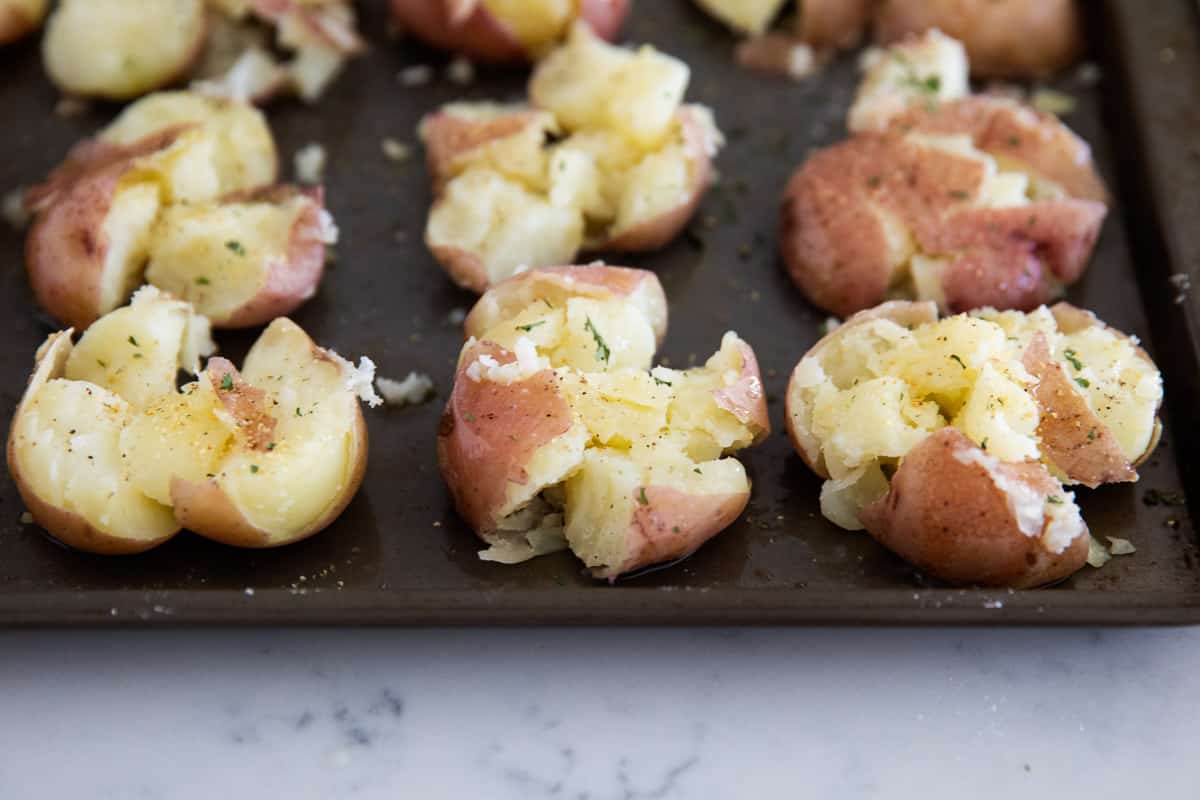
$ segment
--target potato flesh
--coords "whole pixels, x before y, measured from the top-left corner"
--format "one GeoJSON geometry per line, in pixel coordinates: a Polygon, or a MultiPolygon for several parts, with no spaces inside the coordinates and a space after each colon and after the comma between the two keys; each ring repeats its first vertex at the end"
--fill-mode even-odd
{"type": "Polygon", "coordinates": [[[152,90],[178,76],[197,54],[206,26],[204,0],[62,0],[48,23],[43,49],[46,68],[58,86],[68,93],[124,99],[152,90]]]}
{"type": "Polygon", "coordinates": [[[207,320],[196,315],[188,305],[163,295],[151,286],[137,292],[131,304],[109,313],[91,325],[71,352],[65,367],[65,378],[71,381],[86,381],[103,387],[121,397],[135,409],[143,408],[164,394],[174,392],[179,369],[199,372],[199,358],[215,351],[207,320]]]}
{"type": "Polygon", "coordinates": [[[1050,312],[1043,307],[1032,313],[986,310],[946,318],[909,330],[886,319],[859,324],[841,333],[818,355],[806,356],[797,367],[794,386],[801,395],[791,404],[795,425],[810,433],[829,478],[822,492],[822,513],[843,527],[858,529],[857,512],[888,490],[878,471],[881,466],[892,466],[927,435],[948,423],[960,429],[991,457],[1010,462],[1043,459],[1037,432],[1041,411],[1032,392],[1036,380],[1022,366],[1021,357],[1035,334],[1047,335],[1058,360],[1069,373],[1090,384],[1079,388],[1092,411],[1112,430],[1130,462],[1142,457],[1152,437],[1162,389],[1158,372],[1137,355],[1132,343],[1100,325],[1069,334],[1060,333],[1050,312]],[[1072,360],[1079,361],[1083,369],[1073,369],[1072,360]]]}
{"type": "Polygon", "coordinates": [[[969,68],[965,50],[961,43],[933,29],[917,40],[898,44],[882,52],[866,71],[846,121],[851,132],[882,131],[891,119],[913,104],[924,103],[934,104],[964,97],[969,93],[969,68]]]}
{"type": "Polygon", "coordinates": [[[147,281],[193,304],[199,313],[215,320],[224,319],[254,298],[266,282],[273,265],[286,262],[294,225],[311,201],[298,196],[282,204],[255,202],[171,206],[158,218],[151,243],[146,277],[147,281]]]}
{"type": "Polygon", "coordinates": [[[789,0],[697,0],[698,4],[706,11],[739,33],[748,34],[762,34],[774,18],[778,15],[789,0]]]}
{"type": "Polygon", "coordinates": [[[201,126],[213,140],[212,163],[219,178],[215,194],[204,198],[263,187],[275,183],[277,175],[277,154],[273,138],[264,116],[258,109],[248,104],[206,97],[192,92],[174,91],[151,94],[130,105],[108,126],[100,133],[100,140],[116,144],[132,144],[167,128],[183,125],[201,126]]]}
{"type": "Polygon", "coordinates": [[[107,244],[99,285],[100,295],[99,306],[102,313],[110,311],[122,303],[137,285],[148,254],[151,230],[160,208],[158,187],[147,183],[136,183],[117,190],[112,197],[110,210],[101,224],[100,235],[107,244]]]}
{"type": "Polygon", "coordinates": [[[559,37],[576,11],[576,0],[481,0],[482,6],[493,16],[509,28],[526,49],[536,52],[559,37]]]}
{"type": "Polygon", "coordinates": [[[98,530],[120,537],[152,540],[164,537],[178,528],[170,509],[145,496],[129,481],[119,442],[120,432],[133,416],[129,404],[113,393],[84,381],[54,379],[43,385],[27,401],[14,421],[13,436],[20,474],[31,491],[48,504],[78,514],[98,530]]]}

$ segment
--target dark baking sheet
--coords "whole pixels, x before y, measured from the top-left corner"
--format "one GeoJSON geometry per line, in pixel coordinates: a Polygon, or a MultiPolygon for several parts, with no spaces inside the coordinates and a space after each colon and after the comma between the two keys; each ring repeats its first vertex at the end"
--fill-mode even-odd
{"type": "MultiPolygon", "coordinates": [[[[694,66],[690,98],[714,106],[731,142],[720,158],[721,188],[709,196],[700,215],[717,220],[716,227],[653,256],[613,260],[658,271],[672,304],[665,354],[675,366],[712,353],[725,329],[734,328],[758,350],[777,432],[745,456],[755,495],[744,518],[685,562],[610,586],[589,580],[566,553],[510,568],[478,562],[476,540],[454,515],[434,463],[434,433],[461,337],[446,315],[473,302],[444,278],[419,241],[430,194],[420,159],[399,167],[384,159],[379,143],[387,136],[413,142],[421,114],[455,97],[519,97],[525,76],[519,71],[486,71],[466,90],[442,81],[421,89],[401,88],[394,76],[407,63],[443,63],[444,57],[385,39],[382,2],[360,3],[373,48],[315,109],[287,103],[270,111],[287,165],[296,147],[313,140],[329,149],[328,198],[343,233],[337,259],[316,298],[294,316],[319,342],[347,354],[370,354],[386,376],[401,377],[413,368],[436,376],[439,398],[421,408],[370,412],[371,458],[364,488],[335,526],[307,542],[275,551],[237,551],[185,533],[145,556],[108,558],[68,551],[19,519],[23,509],[11,480],[0,481],[0,625],[228,623],[240,624],[494,623],[920,623],[1150,624],[1200,622],[1200,553],[1184,507],[1145,504],[1146,493],[1197,489],[1193,463],[1198,450],[1197,305],[1191,294],[1179,302],[1167,276],[1200,265],[1200,50],[1195,6],[1188,0],[1088,2],[1093,60],[1102,67],[1098,85],[1068,75],[1055,84],[1080,100],[1067,122],[1093,143],[1102,170],[1119,196],[1087,276],[1069,298],[1148,342],[1168,381],[1167,433],[1139,483],[1078,492],[1094,533],[1129,538],[1139,550],[1047,590],[1032,592],[950,590],[931,584],[864,535],[848,534],[823,521],[817,510],[818,480],[802,465],[782,433],[782,395],[789,370],[817,336],[824,316],[807,305],[780,270],[773,243],[777,201],[790,170],[813,148],[837,141],[855,82],[854,57],[846,56],[819,77],[799,84],[761,79],[733,68],[731,38],[682,0],[640,0],[626,34],[631,41],[651,41],[694,66]]],[[[35,41],[0,51],[0,108],[7,123],[0,132],[0,191],[35,181],[57,162],[73,142],[108,120],[112,107],[67,120],[52,113],[56,95],[43,78],[35,41]]],[[[22,236],[0,230],[0,311],[9,332],[0,344],[0,406],[11,415],[49,321],[33,309],[21,259],[22,236]]],[[[222,348],[240,358],[252,336],[221,334],[222,348]]]]}

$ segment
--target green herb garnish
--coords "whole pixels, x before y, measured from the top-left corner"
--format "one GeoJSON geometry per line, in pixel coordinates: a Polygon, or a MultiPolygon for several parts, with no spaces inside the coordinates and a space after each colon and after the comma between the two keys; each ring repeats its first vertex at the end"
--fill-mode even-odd
{"type": "Polygon", "coordinates": [[[589,316],[585,322],[585,330],[590,332],[597,345],[596,360],[601,361],[607,364],[610,358],[611,352],[604,339],[594,325],[589,316]]]}
{"type": "Polygon", "coordinates": [[[231,373],[225,373],[222,378],[220,386],[220,389],[224,391],[229,391],[233,389],[233,381],[231,373]]]}
{"type": "Polygon", "coordinates": [[[1088,432],[1088,437],[1089,441],[1094,441],[1097,437],[1097,433],[1095,428],[1093,428],[1088,432]]]}
{"type": "Polygon", "coordinates": [[[989,438],[990,437],[985,437],[982,441],[980,446],[982,450],[986,451],[987,449],[987,445],[989,438]]]}
{"type": "Polygon", "coordinates": [[[648,505],[649,502],[645,491],[645,487],[641,487],[637,498],[639,503],[643,505],[648,505]]]}
{"type": "Polygon", "coordinates": [[[520,325],[516,326],[516,329],[523,331],[527,333],[533,329],[540,326],[545,324],[545,320],[541,320],[525,325],[520,325]]]}
{"type": "Polygon", "coordinates": [[[1077,377],[1074,380],[1079,386],[1086,389],[1090,387],[1090,381],[1084,378],[1077,377]]]}
{"type": "Polygon", "coordinates": [[[250,466],[250,472],[255,474],[259,472],[259,468],[258,465],[253,464],[251,465],[250,466]]]}
{"type": "Polygon", "coordinates": [[[654,381],[656,385],[660,385],[673,386],[672,382],[661,379],[653,375],[650,375],[654,381]]]}
{"type": "Polygon", "coordinates": [[[1053,504],[1061,504],[1064,502],[1062,498],[1054,495],[1050,495],[1046,497],[1046,501],[1053,504]]]}
{"type": "Polygon", "coordinates": [[[209,285],[210,281],[207,277],[202,276],[195,278],[195,283],[199,285],[209,285]]]}
{"type": "Polygon", "coordinates": [[[1074,369],[1078,371],[1083,369],[1083,363],[1078,359],[1076,351],[1072,349],[1066,349],[1064,352],[1064,356],[1068,362],[1070,362],[1074,369]]]}
{"type": "Polygon", "coordinates": [[[136,339],[132,334],[128,338],[128,342],[132,345],[136,347],[140,346],[136,339]]]}
{"type": "Polygon", "coordinates": [[[949,193],[950,197],[956,200],[961,201],[966,201],[970,196],[967,191],[959,190],[955,190],[950,192],[949,193]]]}
{"type": "Polygon", "coordinates": [[[948,357],[957,362],[965,371],[966,366],[962,359],[956,354],[952,354],[948,357]]]}
{"type": "Polygon", "coordinates": [[[240,241],[235,240],[225,241],[225,247],[238,256],[246,256],[246,250],[244,246],[240,241]]]}
{"type": "Polygon", "coordinates": [[[467,421],[473,421],[476,419],[475,415],[469,412],[463,413],[463,418],[467,421]]]}

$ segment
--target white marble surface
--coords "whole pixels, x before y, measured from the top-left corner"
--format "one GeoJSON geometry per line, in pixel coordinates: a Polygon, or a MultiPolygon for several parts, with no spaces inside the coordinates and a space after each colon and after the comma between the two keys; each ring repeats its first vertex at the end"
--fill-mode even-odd
{"type": "Polygon", "coordinates": [[[1071,797],[1195,797],[1200,770],[1200,629],[1092,631],[634,630],[0,632],[0,798],[197,798],[522,798],[742,798],[1071,797]]]}

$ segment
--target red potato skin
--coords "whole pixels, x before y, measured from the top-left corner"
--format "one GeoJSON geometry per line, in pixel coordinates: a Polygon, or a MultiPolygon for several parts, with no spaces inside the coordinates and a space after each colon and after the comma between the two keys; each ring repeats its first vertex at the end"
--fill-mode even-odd
{"type": "Polygon", "coordinates": [[[429,114],[420,124],[420,136],[425,146],[427,167],[433,179],[435,197],[440,195],[444,186],[455,175],[455,166],[460,158],[481,147],[517,134],[529,125],[540,125],[544,113],[534,109],[520,110],[486,121],[473,120],[442,110],[429,114]]]}
{"type": "Polygon", "coordinates": [[[486,268],[479,257],[466,249],[443,245],[435,245],[426,237],[426,244],[434,258],[445,270],[447,274],[456,285],[481,295],[489,289],[489,282],[486,268]]]}
{"type": "Polygon", "coordinates": [[[963,42],[968,53],[972,73],[979,77],[1040,77],[1055,73],[1071,65],[1081,54],[1083,47],[1081,24],[1075,0],[881,0],[875,12],[875,37],[880,44],[887,45],[934,27],[963,42]]]}
{"type": "MultiPolygon", "coordinates": [[[[533,61],[536,55],[526,50],[509,27],[491,15],[482,4],[471,0],[391,0],[390,8],[394,23],[432,46],[456,52],[474,60],[497,63],[523,63],[533,61]]],[[[629,0],[580,0],[578,18],[588,23],[599,37],[611,40],[618,34],[629,9],[629,0]]]]}
{"type": "Polygon", "coordinates": [[[656,336],[656,342],[661,345],[667,329],[667,302],[660,282],[655,274],[646,270],[599,264],[539,268],[518,274],[489,289],[476,303],[464,321],[464,336],[477,338],[505,317],[516,313],[545,294],[545,287],[554,286],[573,296],[604,298],[618,297],[631,298],[643,292],[642,303],[656,336]]]}
{"type": "Polygon", "coordinates": [[[291,195],[299,192],[312,200],[297,217],[292,226],[286,257],[271,264],[268,268],[266,280],[255,296],[222,320],[212,320],[215,328],[243,328],[264,325],[278,317],[288,315],[314,295],[323,276],[326,258],[326,247],[321,237],[320,212],[323,207],[323,189],[298,190],[294,187],[282,186],[255,193],[255,197],[273,202],[284,202],[291,195]]]}
{"type": "Polygon", "coordinates": [[[640,488],[634,497],[634,510],[627,535],[627,555],[619,566],[594,568],[591,572],[593,577],[614,582],[620,575],[653,565],[679,560],[690,555],[736,520],[744,510],[750,499],[750,492],[699,497],[670,487],[653,485],[640,488]]]}
{"type": "MultiPolygon", "coordinates": [[[[816,153],[793,175],[786,190],[779,223],[781,255],[793,280],[815,304],[842,317],[877,304],[886,297],[894,272],[882,221],[872,207],[879,207],[893,216],[913,235],[920,251],[951,259],[942,286],[948,308],[955,312],[983,306],[1028,310],[1048,301],[1059,285],[1075,282],[1086,267],[1108,209],[1099,201],[1072,197],[1007,208],[983,208],[966,203],[977,195],[983,179],[983,167],[971,159],[917,145],[904,137],[912,130],[931,133],[971,133],[977,141],[993,141],[989,128],[971,130],[960,113],[951,111],[928,128],[909,119],[893,124],[885,134],[862,134],[816,153]]],[[[972,104],[963,111],[991,112],[993,106],[972,104]]]]}
{"type": "Polygon", "coordinates": [[[506,385],[487,381],[475,381],[465,375],[467,367],[482,354],[491,355],[501,364],[513,362],[515,356],[499,346],[481,341],[464,351],[449,400],[441,418],[437,435],[438,461],[442,476],[454,499],[458,512],[483,539],[497,528],[497,513],[504,503],[509,482],[524,484],[529,478],[524,466],[538,449],[569,431],[573,424],[573,413],[560,392],[552,370],[543,370],[522,381],[506,385]]]}
{"type": "Polygon", "coordinates": [[[748,343],[739,340],[738,345],[742,360],[742,367],[739,379],[731,386],[716,390],[713,394],[716,405],[732,414],[741,422],[754,430],[753,445],[766,439],[770,434],[771,429],[766,398],[763,388],[759,367],[754,351],[748,343]]]}
{"type": "Polygon", "coordinates": [[[347,26],[333,16],[323,13],[321,8],[304,7],[290,0],[253,0],[252,7],[254,11],[260,18],[277,25],[290,15],[296,15],[303,24],[330,49],[347,56],[358,55],[366,50],[366,45],[353,27],[347,26]]]}
{"type": "MultiPolygon", "coordinates": [[[[888,494],[862,510],[860,518],[870,534],[884,546],[919,569],[951,584],[996,587],[1031,588],[1057,582],[1073,574],[1086,563],[1089,539],[1086,527],[1060,555],[1047,551],[1038,538],[1023,535],[1005,497],[980,464],[959,462],[954,452],[979,448],[957,429],[948,426],[931,435],[907,454],[893,477],[888,494]]],[[[1019,481],[1046,495],[1059,494],[1061,487],[1041,463],[1030,462],[1019,464],[1001,463],[998,469],[1011,480],[1019,481]]]]}
{"type": "Polygon", "coordinates": [[[675,238],[686,226],[697,210],[714,179],[706,132],[690,106],[685,105],[678,111],[685,148],[694,166],[693,182],[687,198],[673,209],[651,219],[641,222],[586,249],[630,253],[649,252],[663,248],[675,238]]]}
{"type": "Polygon", "coordinates": [[[15,423],[24,410],[26,402],[38,388],[48,381],[62,376],[67,359],[72,349],[71,338],[74,330],[69,329],[51,335],[39,349],[35,366],[25,394],[13,417],[6,446],[6,456],[9,472],[24,505],[36,523],[57,540],[69,546],[86,552],[104,555],[136,554],[153,548],[173,537],[179,528],[162,537],[151,539],[122,538],[97,529],[80,515],[46,502],[31,490],[21,470],[16,451],[15,423]]]}
{"type": "Polygon", "coordinates": [[[805,0],[796,21],[796,35],[803,41],[818,49],[846,50],[858,46],[870,17],[874,0],[805,0]]]}
{"type": "Polygon", "coordinates": [[[38,216],[26,239],[25,256],[30,284],[37,304],[62,323],[83,330],[103,313],[100,303],[102,267],[109,245],[100,228],[111,207],[112,199],[128,168],[126,163],[119,162],[88,174],[71,185],[70,191],[38,216]]]}
{"type": "Polygon", "coordinates": [[[29,14],[24,10],[0,3],[0,46],[15,42],[36,30],[40,24],[41,19],[29,14]]]}

